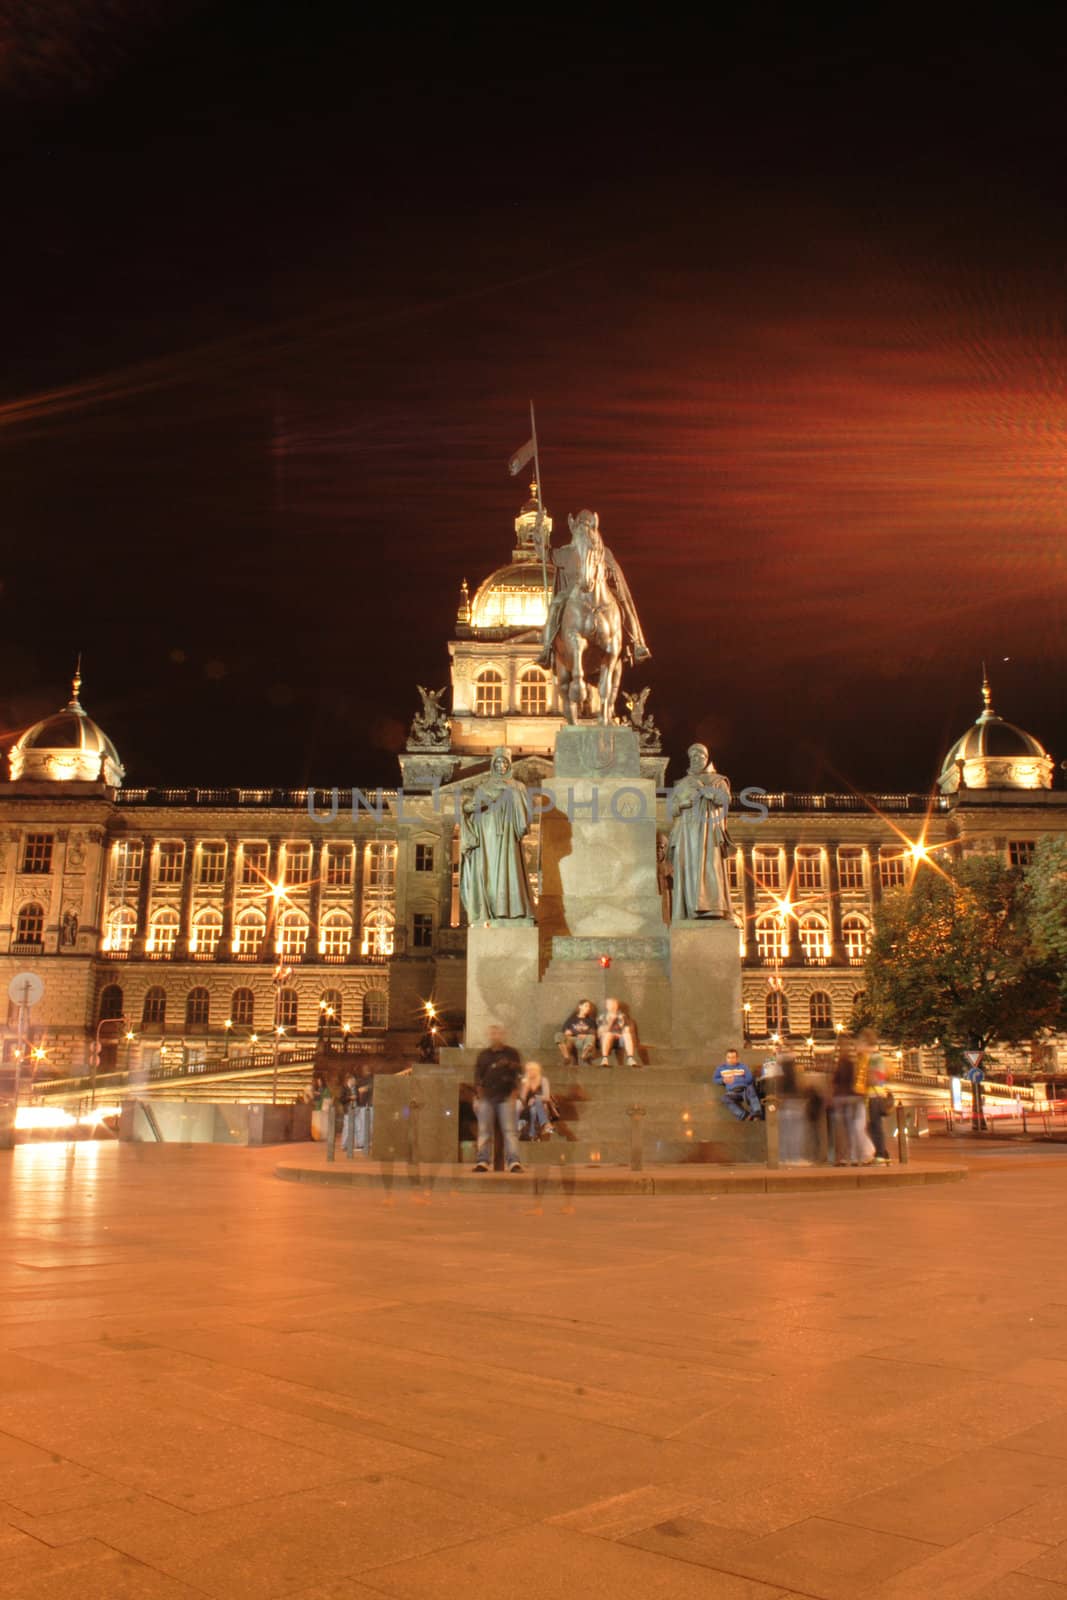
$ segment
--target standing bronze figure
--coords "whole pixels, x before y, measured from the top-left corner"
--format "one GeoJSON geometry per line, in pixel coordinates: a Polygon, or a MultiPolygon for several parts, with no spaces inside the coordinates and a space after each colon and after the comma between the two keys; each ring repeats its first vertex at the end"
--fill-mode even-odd
{"type": "Polygon", "coordinates": [[[511,775],[511,751],[500,746],[492,753],[490,774],[483,784],[463,798],[460,825],[461,866],[460,873],[460,898],[471,925],[530,919],[531,901],[522,846],[531,818],[530,799],[525,785],[511,775]]]}
{"type": "Polygon", "coordinates": [[[716,772],[706,747],[698,743],[688,748],[689,770],[670,793],[669,810],[674,820],[667,849],[673,876],[672,921],[709,918],[729,918],[731,912],[727,857],[733,846],[726,827],[731,794],[729,780],[716,772]]]}

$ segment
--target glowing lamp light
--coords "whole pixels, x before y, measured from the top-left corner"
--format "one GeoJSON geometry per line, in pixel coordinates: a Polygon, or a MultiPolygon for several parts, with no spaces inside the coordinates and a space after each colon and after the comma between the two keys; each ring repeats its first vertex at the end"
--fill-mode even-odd
{"type": "Polygon", "coordinates": [[[235,954],[239,952],[240,948],[240,940],[238,936],[234,936],[231,941],[231,951],[235,954]]]}
{"type": "Polygon", "coordinates": [[[250,1036],[250,1043],[254,1044],[258,1043],[258,1034],[253,1032],[250,1036]]]}
{"type": "Polygon", "coordinates": [[[776,1045],[780,1044],[781,1040],[780,1034],[776,1033],[772,1033],[771,1038],[772,1044],[776,1045]]]}
{"type": "Polygon", "coordinates": [[[46,1050],[39,1046],[34,1048],[31,1052],[32,1059],[38,1063],[46,1059],[46,1050]]]}
{"type": "Polygon", "coordinates": [[[927,859],[929,854],[928,850],[925,844],[921,839],[912,843],[910,847],[910,852],[914,860],[917,862],[927,859]]]}
{"type": "Polygon", "coordinates": [[[195,953],[198,948],[198,941],[196,933],[192,933],[189,937],[188,946],[190,953],[195,953]]]}
{"type": "Polygon", "coordinates": [[[229,1017],[223,1021],[223,1026],[226,1031],[231,1030],[233,1026],[233,1021],[229,1017]]]}
{"type": "Polygon", "coordinates": [[[127,1044],[134,1042],[136,1035],[132,1030],[125,1033],[125,1041],[127,1044]]]}
{"type": "Polygon", "coordinates": [[[611,967],[612,959],[610,955],[603,954],[598,957],[598,965],[605,970],[611,967]]]}

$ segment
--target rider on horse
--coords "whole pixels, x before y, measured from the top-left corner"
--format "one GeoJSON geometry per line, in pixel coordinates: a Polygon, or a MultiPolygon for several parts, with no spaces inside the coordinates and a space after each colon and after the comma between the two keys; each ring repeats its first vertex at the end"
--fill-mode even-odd
{"type": "MultiPolygon", "coordinates": [[[[572,543],[551,553],[555,569],[554,590],[543,634],[543,646],[539,661],[546,667],[552,666],[554,647],[567,599],[580,578],[580,558],[574,541],[576,528],[583,526],[599,532],[598,513],[583,509],[572,522],[572,543]]],[[[649,659],[650,655],[627,583],[620,567],[609,549],[604,545],[604,564],[607,581],[619,606],[625,639],[624,656],[632,664],[649,659]]]]}

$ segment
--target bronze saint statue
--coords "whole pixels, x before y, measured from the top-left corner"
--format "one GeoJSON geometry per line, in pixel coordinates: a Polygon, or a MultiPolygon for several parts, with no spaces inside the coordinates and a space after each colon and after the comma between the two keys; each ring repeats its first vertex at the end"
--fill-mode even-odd
{"type": "Polygon", "coordinates": [[[484,783],[463,798],[460,825],[461,864],[459,893],[470,924],[528,920],[531,916],[530,895],[521,842],[530,828],[531,810],[527,788],[511,775],[511,752],[502,746],[493,751],[490,774],[484,783]]]}
{"type": "Polygon", "coordinates": [[[623,661],[640,662],[651,657],[625,577],[610,550],[603,542],[596,513],[583,509],[576,517],[568,517],[572,543],[553,553],[555,588],[545,626],[540,661],[545,666],[555,665],[556,680],[569,723],[589,714],[589,693],[584,671],[586,646],[593,646],[599,658],[600,723],[613,724],[623,661]]]}
{"type": "Polygon", "coordinates": [[[690,747],[688,772],[672,790],[668,804],[673,819],[668,851],[672,872],[672,921],[702,918],[728,918],[731,914],[727,856],[733,848],[726,825],[731,795],[729,780],[716,772],[705,746],[697,743],[690,747]]]}

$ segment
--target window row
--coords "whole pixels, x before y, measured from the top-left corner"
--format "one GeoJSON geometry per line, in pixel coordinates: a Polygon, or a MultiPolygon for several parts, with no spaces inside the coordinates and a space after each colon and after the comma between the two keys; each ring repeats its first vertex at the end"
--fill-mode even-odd
{"type": "MultiPolygon", "coordinates": [[[[151,847],[153,881],[159,884],[179,884],[185,879],[187,855],[192,857],[194,882],[208,887],[225,884],[228,848],[225,842],[205,841],[188,847],[184,841],[159,841],[151,847]]],[[[124,839],[112,845],[111,884],[118,890],[141,883],[144,871],[145,841],[124,839]]],[[[236,881],[242,886],[270,890],[270,845],[255,842],[237,845],[236,881]]],[[[296,842],[282,846],[278,863],[279,881],[288,887],[302,887],[314,881],[315,847],[310,843],[296,842]]],[[[390,889],[395,885],[396,845],[394,841],[373,841],[364,846],[364,880],[367,886],[379,890],[390,889]]],[[[323,846],[319,866],[320,881],[328,887],[350,887],[354,881],[355,846],[349,843],[334,843],[323,846]]],[[[430,843],[416,845],[415,871],[433,872],[435,847],[430,843]]],[[[50,871],[50,865],[26,870],[50,871]]]]}
{"type": "MultiPolygon", "coordinates": [[[[299,1030],[299,999],[296,989],[280,988],[272,999],[261,1003],[261,1024],[268,1033],[276,1027],[286,1031],[299,1030]]],[[[256,1025],[256,997],[252,988],[242,987],[234,990],[231,996],[228,1015],[220,1022],[226,1032],[236,1029],[254,1029],[256,1025]]],[[[385,989],[376,988],[367,991],[357,1003],[357,1025],[363,1029],[385,1027],[388,1019],[388,995],[385,989]]],[[[184,1005],[184,1026],[190,1030],[211,1027],[211,993],[206,987],[196,986],[187,993],[184,1005]]],[[[326,1031],[344,1027],[343,996],[338,989],[323,991],[314,1014],[314,1027],[326,1031]]],[[[167,1023],[168,995],[164,988],[155,985],[146,992],[140,1022],[143,1028],[162,1028],[167,1023]]],[[[124,991],[120,985],[110,984],[101,992],[99,1012],[101,1021],[125,1017],[124,991]]]]}
{"type": "MultiPolygon", "coordinates": [[[[239,914],[235,922],[230,948],[237,957],[256,958],[268,947],[268,931],[275,951],[289,960],[305,957],[312,937],[312,921],[299,910],[284,911],[269,925],[266,913],[254,907],[239,914]]],[[[361,922],[360,955],[392,956],[395,948],[395,914],[392,906],[370,904],[361,922]]],[[[326,912],[318,924],[317,953],[328,958],[347,959],[351,956],[354,928],[350,914],[340,909],[326,912]]],[[[171,958],[177,949],[180,930],[179,912],[165,907],[151,917],[145,942],[146,954],[171,958]]],[[[191,955],[207,958],[216,955],[222,938],[223,918],[220,911],[208,909],[195,916],[187,944],[191,955]]],[[[137,931],[137,916],[131,907],[119,907],[109,915],[103,945],[104,951],[129,952],[137,931]]],[[[432,949],[434,929],[433,912],[415,912],[412,917],[412,947],[432,949]]]]}
{"type": "MultiPolygon", "coordinates": [[[[543,716],[548,714],[550,689],[548,672],[536,667],[529,667],[520,674],[518,685],[518,708],[521,715],[543,716]]],[[[504,713],[505,678],[497,669],[487,668],[478,673],[475,679],[474,713],[479,716],[500,716],[504,713]]]]}
{"type": "MultiPolygon", "coordinates": [[[[829,888],[827,852],[820,846],[798,846],[795,853],[795,874],[791,887],[800,893],[823,892],[829,888]]],[[[752,855],[752,874],[757,887],[778,893],[787,887],[786,858],[784,849],[779,846],[755,846],[752,855]]],[[[868,852],[863,846],[840,846],[837,851],[838,884],[841,890],[864,890],[869,880],[868,852]]],[[[879,881],[884,889],[905,884],[908,853],[904,847],[891,846],[879,849],[878,860],[879,881]]],[[[738,887],[738,870],[735,859],[731,864],[731,887],[738,887]]]]}
{"type": "MultiPolygon", "coordinates": [[[[756,921],[756,942],[759,958],[767,964],[788,956],[790,945],[790,922],[784,915],[766,914],[756,921]]],[[[797,936],[805,962],[810,965],[828,964],[832,956],[830,928],[823,918],[810,915],[797,921],[797,936]]],[[[861,964],[865,961],[870,939],[870,926],[864,918],[854,914],[842,919],[842,936],[846,957],[850,964],[861,964]]]]}
{"type": "MultiPolygon", "coordinates": [[[[765,1030],[768,1035],[788,1036],[790,1032],[789,1006],[787,998],[781,991],[773,990],[768,993],[765,1004],[765,1030]]],[[[828,992],[816,991],[810,995],[808,1006],[808,1033],[812,1036],[835,1029],[832,998],[828,992]]],[[[862,991],[855,993],[852,999],[852,1010],[862,999],[862,991]]],[[[746,1017],[751,1014],[751,1007],[746,1005],[746,1017]]]]}

